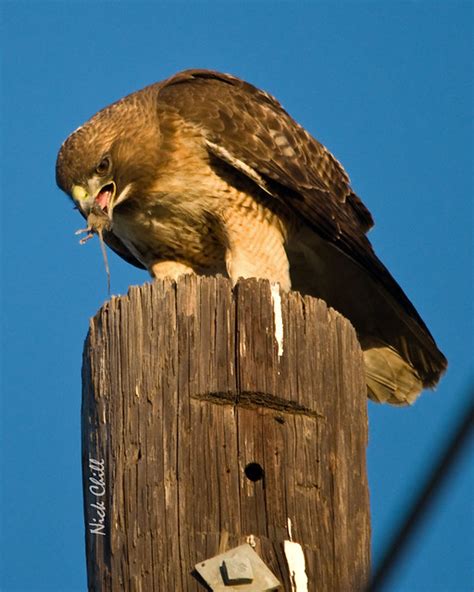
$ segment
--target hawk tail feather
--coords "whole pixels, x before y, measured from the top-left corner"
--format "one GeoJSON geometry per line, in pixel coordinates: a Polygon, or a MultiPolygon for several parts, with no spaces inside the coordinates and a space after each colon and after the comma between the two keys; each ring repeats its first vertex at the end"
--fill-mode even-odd
{"type": "Polygon", "coordinates": [[[423,389],[423,382],[412,365],[405,361],[395,349],[387,345],[368,349],[363,352],[365,365],[367,392],[369,398],[379,403],[389,403],[393,405],[405,405],[412,404],[423,389]]]}

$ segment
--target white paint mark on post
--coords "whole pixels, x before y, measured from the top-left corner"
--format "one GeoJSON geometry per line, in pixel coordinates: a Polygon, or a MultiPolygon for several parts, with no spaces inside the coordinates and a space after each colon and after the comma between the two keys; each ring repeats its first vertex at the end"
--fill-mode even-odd
{"type": "Polygon", "coordinates": [[[280,287],[278,283],[271,284],[271,294],[273,306],[275,329],[275,338],[277,342],[278,346],[278,355],[280,358],[283,354],[283,324],[282,313],[281,300],[280,287]]]}
{"type": "Polygon", "coordinates": [[[254,535],[252,534],[251,534],[246,537],[246,542],[253,548],[257,547],[256,546],[256,540],[254,535]]]}
{"type": "Polygon", "coordinates": [[[308,580],[305,568],[305,558],[301,545],[292,541],[292,528],[291,519],[288,517],[288,530],[289,540],[284,540],[284,552],[288,565],[291,584],[291,592],[308,592],[308,580]]]}
{"type": "Polygon", "coordinates": [[[288,517],[287,520],[288,532],[289,540],[291,541],[293,540],[292,535],[292,523],[291,518],[288,517]]]}

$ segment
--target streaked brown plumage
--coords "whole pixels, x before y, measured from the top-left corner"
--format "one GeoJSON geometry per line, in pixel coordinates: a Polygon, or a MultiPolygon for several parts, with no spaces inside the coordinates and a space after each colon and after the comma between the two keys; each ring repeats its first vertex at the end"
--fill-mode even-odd
{"type": "Polygon", "coordinates": [[[154,277],[175,276],[188,272],[228,274],[234,282],[240,277],[262,277],[279,282],[284,289],[293,289],[322,298],[353,322],[365,354],[368,395],[375,400],[397,404],[411,403],[424,387],[434,387],[447,364],[416,310],[374,252],[365,234],[374,223],[369,212],[351,189],[348,176],[337,160],[285,112],[275,98],[232,76],[204,70],[188,70],[134,93],[101,111],[69,137],[62,146],[57,159],[57,185],[72,196],[85,218],[97,203],[110,218],[111,230],[103,230],[106,243],[128,262],[148,269],[154,277]]]}

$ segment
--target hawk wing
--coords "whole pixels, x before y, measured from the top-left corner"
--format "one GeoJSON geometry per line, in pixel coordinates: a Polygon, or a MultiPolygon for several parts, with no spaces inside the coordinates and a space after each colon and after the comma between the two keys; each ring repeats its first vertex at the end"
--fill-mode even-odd
{"type": "Polygon", "coordinates": [[[206,140],[209,152],[246,174],[277,199],[281,200],[322,237],[368,272],[377,286],[383,286],[381,297],[393,301],[392,306],[415,339],[433,353],[434,363],[422,360],[428,375],[426,383],[430,383],[430,374],[439,376],[439,365],[443,366],[445,362],[424,322],[395,280],[375,254],[365,234],[373,224],[372,217],[361,201],[352,191],[349,178],[342,166],[331,153],[294,120],[272,96],[233,76],[205,70],[187,70],[157,85],[157,102],[177,111],[182,118],[200,128],[206,140]]]}
{"type": "Polygon", "coordinates": [[[205,70],[187,70],[165,81],[158,94],[158,101],[174,107],[183,118],[199,126],[208,140],[208,149],[223,160],[243,163],[242,172],[248,167],[266,182],[272,194],[283,202],[315,229],[317,233],[360,264],[391,292],[424,327],[423,322],[401,289],[375,254],[365,234],[373,225],[372,217],[361,201],[351,190],[349,178],[340,163],[284,110],[277,100],[268,94],[235,77],[205,70]]]}

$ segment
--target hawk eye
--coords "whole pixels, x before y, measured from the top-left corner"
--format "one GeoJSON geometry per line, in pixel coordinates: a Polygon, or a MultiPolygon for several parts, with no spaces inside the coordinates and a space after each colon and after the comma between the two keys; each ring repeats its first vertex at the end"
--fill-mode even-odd
{"type": "Polygon", "coordinates": [[[111,165],[111,160],[109,156],[104,156],[97,166],[96,167],[96,173],[102,176],[106,174],[110,171],[111,165]]]}

